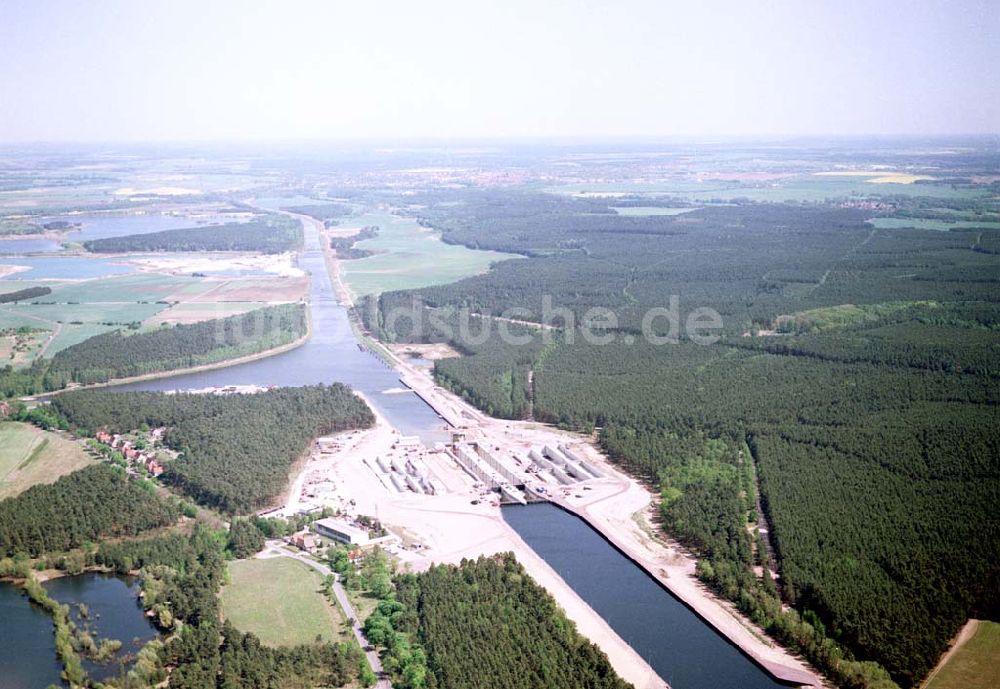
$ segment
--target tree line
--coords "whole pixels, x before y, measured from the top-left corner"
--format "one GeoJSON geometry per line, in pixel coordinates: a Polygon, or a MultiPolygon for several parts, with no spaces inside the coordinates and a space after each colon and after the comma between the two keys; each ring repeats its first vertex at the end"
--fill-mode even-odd
{"type": "Polygon", "coordinates": [[[378,235],[379,229],[377,226],[364,226],[357,234],[345,237],[330,237],[330,247],[336,251],[338,258],[348,260],[363,258],[374,255],[374,251],[354,247],[358,242],[373,238],[378,235]]]}
{"type": "Polygon", "coordinates": [[[129,536],[174,523],[180,515],[175,505],[158,497],[138,483],[128,479],[123,472],[104,464],[98,464],[72,473],[52,483],[33,486],[17,496],[0,501],[0,553],[8,557],[20,553],[33,557],[52,551],[65,551],[104,539],[129,536]]]}
{"type": "Polygon", "coordinates": [[[71,383],[90,384],[121,378],[208,364],[268,350],[288,343],[305,335],[308,329],[305,306],[301,304],[286,304],[257,309],[244,314],[190,324],[179,324],[150,331],[125,334],[118,330],[94,336],[57,352],[51,359],[37,358],[29,368],[15,369],[9,365],[0,370],[0,397],[35,394],[63,389],[71,383]]]}
{"type": "Polygon", "coordinates": [[[375,420],[370,408],[345,385],[322,385],[274,389],[255,394],[212,395],[208,394],[168,394],[157,392],[116,392],[100,390],[71,391],[54,397],[50,408],[72,428],[90,434],[101,428],[112,432],[128,432],[144,426],[167,426],[164,443],[181,454],[169,464],[161,479],[203,504],[230,513],[246,513],[261,509],[284,489],[290,468],[317,436],[371,426],[375,420]]]}
{"type": "Polygon", "coordinates": [[[365,623],[367,639],[384,650],[384,666],[395,675],[393,685],[408,689],[465,689],[469,687],[507,689],[546,687],[550,689],[625,689],[630,686],[616,675],[602,650],[579,634],[546,590],[533,581],[510,553],[464,561],[458,566],[438,565],[421,574],[401,574],[394,579],[395,591],[386,595],[365,623]]]}
{"type": "Polygon", "coordinates": [[[275,253],[293,250],[301,246],[303,239],[301,225],[297,220],[278,214],[271,214],[263,217],[256,217],[248,222],[160,231],[156,232],[103,238],[85,241],[83,245],[86,250],[95,253],[198,251],[233,251],[275,253]]]}
{"type": "Polygon", "coordinates": [[[46,295],[52,292],[51,288],[46,286],[37,286],[0,294],[0,303],[14,303],[46,295]]]}

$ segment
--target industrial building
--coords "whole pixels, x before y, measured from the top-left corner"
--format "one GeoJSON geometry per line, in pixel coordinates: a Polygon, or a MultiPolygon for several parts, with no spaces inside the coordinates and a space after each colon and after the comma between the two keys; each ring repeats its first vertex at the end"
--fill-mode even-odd
{"type": "Polygon", "coordinates": [[[371,540],[368,530],[354,526],[343,521],[331,518],[322,518],[313,523],[313,527],[317,534],[326,537],[343,544],[362,546],[367,545],[371,540]]]}

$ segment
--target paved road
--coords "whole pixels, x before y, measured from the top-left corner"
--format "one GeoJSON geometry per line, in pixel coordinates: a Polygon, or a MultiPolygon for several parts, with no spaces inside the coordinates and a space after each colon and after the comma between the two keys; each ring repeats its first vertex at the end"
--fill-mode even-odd
{"type": "MultiPolygon", "coordinates": [[[[347,596],[339,577],[328,566],[301,553],[291,552],[285,548],[283,541],[267,541],[265,550],[260,555],[279,556],[297,560],[321,573],[325,576],[330,575],[334,576],[334,582],[333,589],[336,599],[348,618],[353,620],[353,630],[355,638],[363,649],[368,647],[368,643],[357,615],[347,596]]],[[[376,650],[366,651],[367,659],[378,680],[375,685],[376,689],[391,689],[391,684],[382,667],[380,658],[376,650]]]]}

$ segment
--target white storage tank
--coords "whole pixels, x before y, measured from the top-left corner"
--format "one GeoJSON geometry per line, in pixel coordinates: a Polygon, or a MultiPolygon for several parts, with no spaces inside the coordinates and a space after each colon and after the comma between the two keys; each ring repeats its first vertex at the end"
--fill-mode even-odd
{"type": "Polygon", "coordinates": [[[569,485],[574,483],[573,479],[568,476],[562,469],[555,467],[552,471],[553,476],[563,485],[569,485]]]}
{"type": "Polygon", "coordinates": [[[560,445],[559,448],[562,453],[570,460],[571,460],[577,464],[585,471],[595,477],[599,478],[603,476],[603,473],[597,469],[590,463],[585,460],[579,453],[575,452],[565,445],[560,445]]]}
{"type": "Polygon", "coordinates": [[[407,475],[405,478],[407,484],[415,493],[422,494],[423,490],[417,480],[413,476],[407,475]]]}
{"type": "Polygon", "coordinates": [[[406,486],[400,474],[393,472],[390,474],[390,478],[393,484],[400,493],[405,492],[406,490],[406,486]]]}
{"type": "Polygon", "coordinates": [[[563,466],[566,462],[565,456],[560,452],[546,445],[543,449],[544,454],[557,466],[563,466]]]}

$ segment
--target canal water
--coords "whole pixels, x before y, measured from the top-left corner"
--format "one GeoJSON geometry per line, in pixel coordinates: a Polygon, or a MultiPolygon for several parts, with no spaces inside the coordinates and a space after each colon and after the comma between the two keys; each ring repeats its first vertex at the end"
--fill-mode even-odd
{"type": "Polygon", "coordinates": [[[785,686],[775,680],[624,555],[581,519],[549,503],[502,507],[503,517],[531,548],[540,556],[674,689],[777,689],[785,686]]]}
{"type": "Polygon", "coordinates": [[[412,392],[401,393],[398,373],[380,359],[358,346],[358,341],[349,323],[347,310],[337,303],[317,233],[310,224],[306,232],[304,249],[298,256],[298,266],[311,274],[311,303],[312,335],[306,343],[288,352],[239,365],[119,386],[109,389],[122,390],[180,390],[232,385],[261,385],[298,386],[338,382],[346,383],[364,394],[392,425],[407,435],[419,435],[427,444],[447,439],[444,422],[425,402],[412,392]]]}
{"type": "MultiPolygon", "coordinates": [[[[89,573],[77,576],[65,577],[46,582],[44,586],[50,596],[59,602],[70,606],[72,619],[77,626],[89,628],[96,642],[105,637],[120,640],[122,646],[116,657],[104,665],[83,659],[84,668],[94,680],[103,681],[127,671],[137,651],[147,642],[158,636],[157,630],[145,616],[138,602],[139,585],[133,578],[89,573]],[[88,610],[87,618],[82,616],[78,607],[82,602],[88,610]]],[[[52,618],[39,607],[32,604],[14,584],[0,581],[0,689],[41,689],[52,684],[61,685],[61,665],[56,656],[52,618]]]]}

